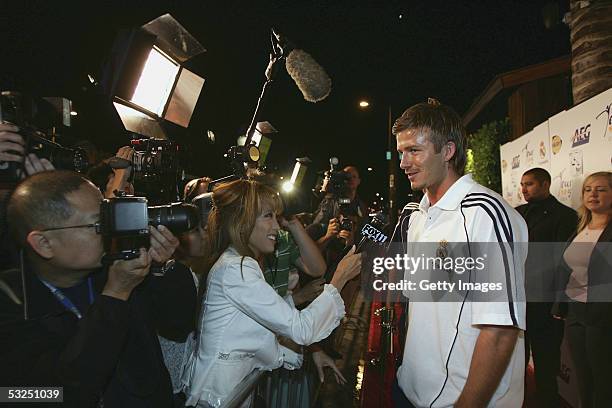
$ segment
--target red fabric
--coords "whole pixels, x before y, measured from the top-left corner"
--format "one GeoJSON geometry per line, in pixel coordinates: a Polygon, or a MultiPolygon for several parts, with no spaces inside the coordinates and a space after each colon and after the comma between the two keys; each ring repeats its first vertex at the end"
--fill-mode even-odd
{"type": "MultiPolygon", "coordinates": [[[[368,336],[368,347],[366,355],[366,363],[361,392],[361,408],[393,408],[393,403],[391,390],[395,379],[401,353],[399,337],[397,334],[397,327],[393,337],[393,353],[387,353],[381,356],[381,342],[382,336],[381,317],[376,315],[374,312],[382,307],[383,303],[379,301],[372,302],[370,325],[368,336]],[[376,364],[372,364],[372,360],[377,360],[376,364]]],[[[394,304],[395,322],[398,322],[403,312],[402,304],[394,304]]]]}

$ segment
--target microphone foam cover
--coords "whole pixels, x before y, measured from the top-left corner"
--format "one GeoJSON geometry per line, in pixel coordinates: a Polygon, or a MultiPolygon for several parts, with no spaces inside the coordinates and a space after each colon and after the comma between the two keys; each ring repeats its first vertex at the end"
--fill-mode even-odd
{"type": "Polygon", "coordinates": [[[331,93],[331,80],[323,68],[307,53],[299,49],[295,49],[290,52],[286,59],[286,67],[287,71],[303,94],[305,100],[314,103],[324,99],[331,93]]]}

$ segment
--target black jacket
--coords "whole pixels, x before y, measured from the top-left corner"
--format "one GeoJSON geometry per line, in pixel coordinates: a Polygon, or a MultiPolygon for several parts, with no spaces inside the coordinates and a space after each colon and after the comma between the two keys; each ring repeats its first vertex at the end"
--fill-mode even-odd
{"type": "Polygon", "coordinates": [[[554,196],[551,195],[546,199],[518,206],[516,209],[523,217],[528,225],[529,243],[528,255],[525,266],[525,282],[527,301],[534,302],[547,302],[551,303],[555,301],[555,277],[559,261],[561,257],[569,237],[575,232],[578,221],[576,212],[571,208],[560,203],[554,196]]]}
{"type": "Polygon", "coordinates": [[[576,212],[571,208],[558,201],[554,196],[550,195],[547,199],[542,200],[521,205],[515,208],[526,221],[528,228],[530,242],[566,242],[570,235],[575,232],[578,220],[576,212]]]}
{"type": "MultiPolygon", "coordinates": [[[[585,324],[600,327],[612,328],[612,222],[609,222],[599,238],[591,254],[587,271],[588,275],[588,286],[585,324]]],[[[557,302],[553,307],[553,314],[564,317],[567,315],[568,303],[572,301],[566,297],[565,291],[571,275],[572,270],[562,258],[561,260],[557,277],[557,302]]],[[[568,245],[572,242],[577,234],[575,234],[568,240],[568,245]]]]}
{"type": "Polygon", "coordinates": [[[5,285],[0,295],[0,385],[64,386],[64,407],[96,407],[101,397],[106,408],[123,407],[172,407],[172,390],[168,373],[164,365],[157,336],[158,332],[168,338],[181,341],[194,329],[194,317],[196,309],[196,291],[192,276],[187,268],[177,263],[164,277],[149,276],[135,289],[127,302],[101,295],[107,275],[102,271],[92,274],[94,290],[98,295],[81,320],[65,309],[31,272],[25,275],[28,319],[24,320],[23,308],[5,295],[9,288],[23,302],[23,287],[20,273],[16,271],[4,273],[1,280],[5,285]]]}

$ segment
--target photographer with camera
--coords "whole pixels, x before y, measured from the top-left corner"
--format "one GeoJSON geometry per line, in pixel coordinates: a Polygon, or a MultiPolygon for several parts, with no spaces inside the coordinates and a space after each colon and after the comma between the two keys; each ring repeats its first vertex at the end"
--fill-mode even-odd
{"type": "Polygon", "coordinates": [[[5,123],[0,123],[0,163],[4,163],[13,162],[23,164],[24,171],[18,168],[18,173],[21,179],[41,171],[49,170],[53,170],[54,166],[48,159],[44,158],[40,159],[34,153],[25,154],[24,142],[23,138],[19,133],[19,127],[5,123]]]}
{"type": "Polygon", "coordinates": [[[0,359],[0,383],[16,386],[62,386],[65,407],[167,407],[172,406],[172,391],[168,374],[162,360],[157,336],[158,332],[171,339],[184,338],[193,328],[196,292],[191,273],[177,263],[165,269],[163,277],[149,274],[152,261],[163,263],[169,259],[178,245],[176,237],[164,226],[150,227],[150,249],[139,249],[137,259],[117,260],[107,267],[101,266],[104,253],[103,237],[99,234],[101,193],[93,184],[77,173],[66,171],[47,171],[33,175],[20,183],[10,197],[8,208],[11,232],[22,249],[22,272],[3,273],[0,279],[0,359]]]}
{"type": "MultiPolygon", "coordinates": [[[[40,159],[33,153],[25,154],[25,150],[23,137],[19,133],[19,127],[6,123],[0,123],[0,173],[9,171],[10,166],[9,163],[16,163],[20,166],[17,169],[17,176],[21,179],[41,171],[49,170],[53,170],[54,166],[46,159],[40,159]]],[[[13,242],[8,235],[8,229],[6,221],[6,202],[10,193],[14,187],[14,183],[11,177],[1,177],[3,182],[0,182],[0,271],[15,266],[18,262],[15,255],[16,249],[13,242]]]]}
{"type": "Polygon", "coordinates": [[[119,148],[115,156],[105,160],[89,169],[86,176],[100,189],[106,199],[115,197],[115,191],[119,192],[123,192],[129,195],[134,195],[134,187],[130,180],[132,168],[132,162],[134,151],[130,146],[124,146],[119,148]],[[114,165],[120,164],[120,167],[114,167],[109,164],[112,160],[115,164],[114,165]]]}
{"type": "Polygon", "coordinates": [[[347,207],[347,213],[354,214],[361,219],[367,216],[367,205],[358,195],[357,191],[361,181],[359,173],[357,167],[351,165],[344,167],[343,172],[348,173],[347,192],[347,198],[351,199],[347,207]]]}
{"type": "Polygon", "coordinates": [[[197,196],[208,192],[208,187],[212,180],[210,177],[202,177],[193,179],[186,183],[183,192],[183,201],[190,202],[197,196]]]}
{"type": "MultiPolygon", "coordinates": [[[[316,240],[320,249],[325,253],[328,246],[333,243],[343,245],[335,245],[337,250],[350,246],[355,239],[355,231],[359,231],[364,219],[367,215],[367,205],[358,195],[357,191],[361,181],[358,170],[355,166],[347,166],[341,171],[334,171],[332,163],[332,169],[327,173],[323,188],[325,195],[318,208],[312,224],[307,229],[312,238],[316,240]]],[[[326,261],[334,261],[327,256],[326,261]]]]}

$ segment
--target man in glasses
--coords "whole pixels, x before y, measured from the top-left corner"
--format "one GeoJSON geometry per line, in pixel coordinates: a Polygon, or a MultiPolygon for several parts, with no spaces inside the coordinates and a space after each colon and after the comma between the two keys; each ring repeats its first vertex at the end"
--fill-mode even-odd
{"type": "Polygon", "coordinates": [[[167,371],[163,363],[156,334],[160,332],[171,338],[186,336],[192,329],[197,293],[189,270],[177,266],[161,277],[149,276],[151,261],[166,262],[178,246],[178,241],[166,227],[150,228],[151,244],[148,250],[141,248],[139,257],[131,260],[120,260],[103,269],[101,261],[104,251],[102,236],[98,233],[101,193],[93,184],[77,173],[65,171],[47,171],[31,176],[17,186],[8,203],[8,219],[13,236],[22,249],[22,271],[18,274],[5,274],[0,281],[0,359],[0,385],[64,386],[64,406],[74,407],[119,406],[142,407],[167,407],[172,405],[172,392],[167,371]]]}

